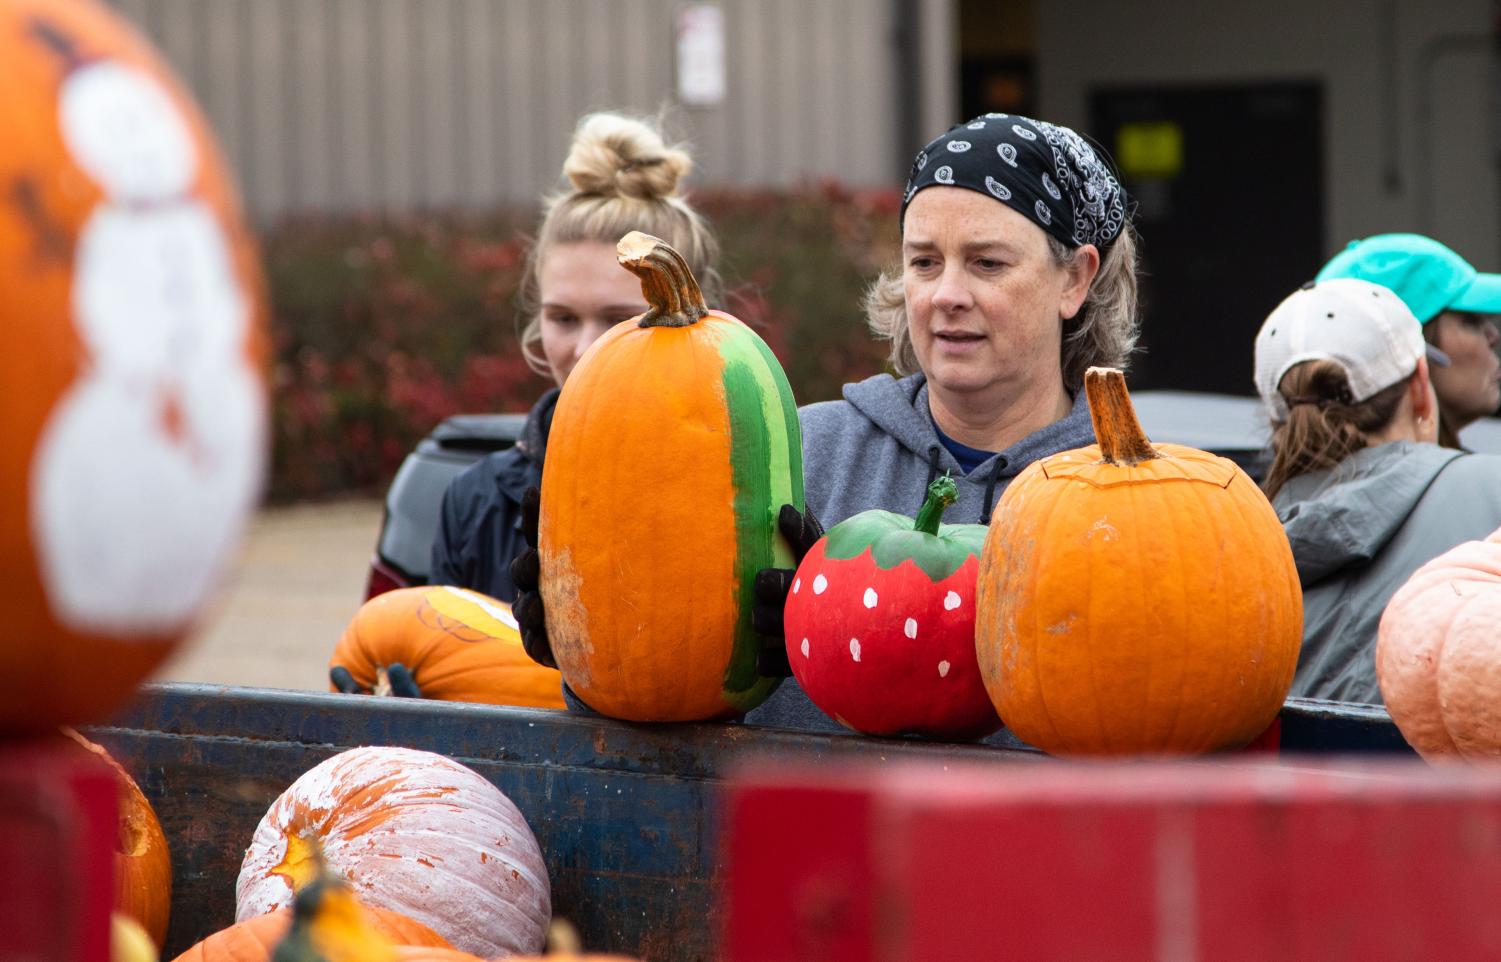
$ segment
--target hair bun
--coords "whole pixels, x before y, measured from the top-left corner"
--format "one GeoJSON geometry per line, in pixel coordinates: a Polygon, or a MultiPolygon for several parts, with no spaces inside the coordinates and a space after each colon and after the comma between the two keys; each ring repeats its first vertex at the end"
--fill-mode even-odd
{"type": "Polygon", "coordinates": [[[646,122],[612,113],[593,113],[582,118],[575,132],[570,152],[563,166],[563,172],[578,193],[605,196],[620,196],[644,200],[658,200],[676,195],[679,183],[692,167],[691,157],[684,151],[667,145],[659,131],[646,122]]]}

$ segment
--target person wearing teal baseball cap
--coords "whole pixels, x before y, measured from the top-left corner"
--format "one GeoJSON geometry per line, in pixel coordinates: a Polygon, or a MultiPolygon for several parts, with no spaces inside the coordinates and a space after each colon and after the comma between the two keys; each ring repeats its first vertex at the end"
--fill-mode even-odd
{"type": "Polygon", "coordinates": [[[1482,273],[1448,246],[1424,235],[1388,232],[1352,242],[1321,268],[1316,279],[1354,278],[1373,282],[1396,292],[1422,324],[1424,339],[1448,356],[1450,365],[1433,371],[1432,383],[1439,400],[1440,444],[1459,448],[1457,432],[1477,419],[1494,413],[1501,405],[1501,366],[1494,349],[1500,336],[1493,316],[1501,314],[1501,274],[1482,273]]]}

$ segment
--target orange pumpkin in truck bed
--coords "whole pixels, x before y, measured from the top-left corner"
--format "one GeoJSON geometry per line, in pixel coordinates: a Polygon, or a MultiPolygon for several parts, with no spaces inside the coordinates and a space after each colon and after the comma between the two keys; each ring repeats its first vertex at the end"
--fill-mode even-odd
{"type": "Polygon", "coordinates": [[[1275,512],[1256,484],[1233,462],[1196,449],[1150,442],[1140,428],[1120,371],[1091,368],[1084,382],[1098,444],[1036,460],[1013,481],[998,504],[984,548],[978,588],[977,653],[987,689],[1004,723],[1021,739],[1055,755],[1181,754],[1243,747],[1266,729],[1281,709],[1293,679],[1302,637],[1302,594],[1290,546],[1275,512]]]}
{"type": "Polygon", "coordinates": [[[517,626],[508,604],[467,589],[448,586],[428,586],[387,591],[367,601],[355,615],[337,644],[329,665],[332,674],[342,668],[361,690],[375,690],[393,665],[403,666],[424,698],[541,708],[564,708],[560,673],[531,661],[522,647],[517,626]]]}
{"type": "Polygon", "coordinates": [[[138,922],[159,950],[165,943],[170,915],[173,875],[167,840],[153,807],[133,778],[105,749],[70,728],[63,728],[63,735],[85,751],[105,762],[115,775],[119,788],[118,830],[115,842],[115,908],[138,922]]]}

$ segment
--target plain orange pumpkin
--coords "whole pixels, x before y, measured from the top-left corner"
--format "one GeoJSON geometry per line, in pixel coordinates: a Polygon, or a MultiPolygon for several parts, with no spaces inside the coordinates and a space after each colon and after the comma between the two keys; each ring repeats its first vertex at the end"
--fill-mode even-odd
{"type": "Polygon", "coordinates": [[[380,671],[395,663],[405,665],[425,698],[542,708],[563,708],[561,673],[533,662],[526,654],[508,604],[478,593],[457,587],[435,586],[400,589],[380,594],[363,604],[343,633],[330,660],[330,667],[343,666],[362,687],[374,689],[380,671]]]}
{"type": "Polygon", "coordinates": [[[104,720],[179,643],[209,598],[259,494],[265,458],[266,418],[264,300],[255,250],[226,166],[199,111],[151,46],[113,12],[93,0],[8,0],[0,6],[0,122],[6,134],[0,161],[0,317],[8,344],[0,356],[0,581],[6,585],[7,640],[0,648],[0,734],[46,731],[60,725],[104,720]]]}
{"type": "Polygon", "coordinates": [[[1075,755],[1192,753],[1245,746],[1277,716],[1291,685],[1301,643],[1303,602],[1292,553],[1274,510],[1253,481],[1230,460],[1170,443],[1152,446],[1140,429],[1120,371],[1095,368],[1085,382],[1098,445],[1043,458],[1026,468],[1007,489],[994,514],[982,557],[977,606],[977,652],[986,686],[1002,719],[1018,737],[1050,753],[1075,755]]]}
{"type": "Polygon", "coordinates": [[[165,943],[170,917],[172,893],[172,868],[167,839],[151,804],[130,774],[102,747],[70,728],[62,728],[63,734],[83,749],[106,762],[115,774],[119,787],[119,812],[115,856],[115,908],[138,922],[160,951],[165,943]]]}
{"type": "Polygon", "coordinates": [[[658,239],[633,231],[618,244],[619,261],[639,276],[650,311],[599,336],[572,371],[554,412],[542,482],[539,526],[540,588],[552,652],[570,688],[595,712],[632,721],[693,721],[744,713],[766,699],[780,680],[759,674],[757,657],[762,641],[750,624],[755,572],[768,567],[793,567],[793,558],[776,528],[777,510],[784,504],[803,507],[800,429],[792,393],[779,363],[761,338],[736,318],[707,308],[697,283],[676,251],[658,239]],[[660,477],[643,476],[643,461],[660,468],[660,477]]]}
{"type": "MultiPolygon", "coordinates": [[[[266,962],[291,925],[292,908],[286,907],[239,922],[205,938],[176,957],[175,962],[266,962]]],[[[444,938],[423,924],[392,910],[364,905],[371,926],[384,937],[397,944],[399,953],[402,946],[443,951],[453,951],[444,938]]]]}
{"type": "Polygon", "coordinates": [[[1380,621],[1375,656],[1377,679],[1387,710],[1409,744],[1428,760],[1494,760],[1501,756],[1501,533],[1500,529],[1482,541],[1463,543],[1420,567],[1390,599],[1380,621]]]}

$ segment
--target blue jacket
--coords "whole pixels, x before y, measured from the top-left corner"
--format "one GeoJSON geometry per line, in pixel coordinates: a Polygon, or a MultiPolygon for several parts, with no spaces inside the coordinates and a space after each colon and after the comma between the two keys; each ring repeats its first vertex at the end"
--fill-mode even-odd
{"type": "Polygon", "coordinates": [[[491,454],[463,471],[451,481],[442,499],[439,524],[432,549],[429,583],[466,587],[510,603],[517,593],[508,573],[511,561],[527,547],[521,532],[520,501],[526,488],[540,485],[547,440],[559,391],[556,387],[543,395],[529,413],[520,441],[512,448],[491,454]]]}

